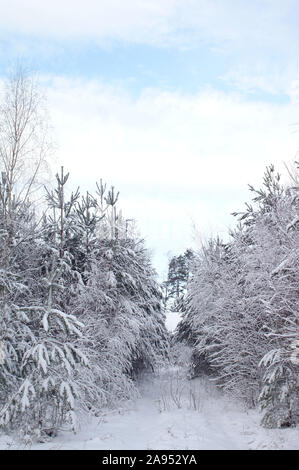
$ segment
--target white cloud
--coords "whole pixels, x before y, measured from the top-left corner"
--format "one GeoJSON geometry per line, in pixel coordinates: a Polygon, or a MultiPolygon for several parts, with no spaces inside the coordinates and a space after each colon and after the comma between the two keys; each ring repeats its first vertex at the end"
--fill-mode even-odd
{"type": "MultiPolygon", "coordinates": [[[[72,43],[82,47],[91,43],[108,48],[112,41],[121,41],[127,43],[150,44],[158,46],[172,45],[179,47],[195,48],[202,44],[228,58],[228,70],[223,79],[242,90],[249,91],[260,89],[267,92],[292,94],[292,81],[298,78],[299,74],[297,55],[299,7],[296,0],[201,0],[69,0],[45,2],[38,0],[0,0],[1,11],[0,20],[0,37],[5,41],[10,39],[16,54],[28,56],[33,50],[46,54],[55,54],[55,50],[63,50],[61,44],[72,43]]],[[[5,54],[5,45],[1,54],[5,54]]]]}
{"type": "Polygon", "coordinates": [[[102,40],[106,38],[133,40],[138,40],[142,37],[148,41],[151,34],[159,37],[169,34],[168,19],[172,17],[174,9],[179,2],[175,0],[165,0],[161,2],[157,0],[146,1],[134,0],[123,1],[119,0],[69,0],[45,2],[38,0],[12,0],[8,3],[4,2],[1,6],[0,26],[3,32],[16,32],[20,34],[38,35],[60,39],[72,39],[76,38],[83,39],[95,39],[102,40]]]}
{"type": "Polygon", "coordinates": [[[108,177],[121,178],[125,176],[129,179],[137,174],[140,181],[169,181],[174,184],[206,183],[207,179],[217,184],[232,185],[236,180],[236,171],[239,179],[255,177],[257,167],[262,168],[265,161],[279,160],[292,157],[296,144],[295,137],[291,135],[289,126],[298,121],[298,105],[249,102],[237,94],[226,94],[210,89],[203,90],[193,95],[182,95],[178,93],[146,89],[136,100],[122,90],[109,87],[95,81],[88,82],[56,78],[48,92],[56,128],[60,135],[63,155],[85,155],[85,161],[95,159],[94,165],[108,177]]]}
{"type": "Polygon", "coordinates": [[[70,0],[43,2],[36,0],[12,0],[8,2],[1,0],[0,26],[3,33],[7,32],[56,38],[73,39],[114,39],[150,43],[161,43],[169,41],[192,42],[195,38],[218,46],[218,48],[240,50],[259,47],[256,52],[262,49],[275,46],[277,52],[282,51],[290,53],[291,48],[295,53],[297,45],[296,41],[298,34],[298,8],[296,0],[263,0],[224,0],[157,0],[70,0]]]}

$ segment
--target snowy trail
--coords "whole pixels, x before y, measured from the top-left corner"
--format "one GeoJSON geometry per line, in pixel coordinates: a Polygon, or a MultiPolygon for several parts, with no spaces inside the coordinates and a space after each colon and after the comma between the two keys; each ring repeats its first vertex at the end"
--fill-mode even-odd
{"type": "MultiPolygon", "coordinates": [[[[188,381],[181,367],[167,367],[154,376],[145,376],[139,382],[140,398],[113,411],[109,410],[100,417],[91,417],[76,435],[70,432],[62,432],[50,442],[32,445],[31,449],[92,450],[136,449],[151,450],[180,450],[223,449],[227,450],[248,449],[299,449],[299,429],[267,430],[259,426],[261,415],[255,410],[246,411],[239,403],[223,396],[207,378],[199,378],[188,381]]],[[[167,315],[167,327],[170,332],[174,330],[180,318],[178,311],[167,315]]],[[[20,448],[6,436],[0,436],[0,449],[13,449],[20,448]]],[[[182,359],[182,364],[188,363],[187,359],[182,359]]]]}
{"type": "MultiPolygon", "coordinates": [[[[37,444],[30,448],[34,449],[106,449],[146,449],[191,449],[299,449],[299,429],[267,430],[259,426],[260,417],[256,411],[247,412],[237,403],[222,396],[211,383],[204,379],[186,380],[182,374],[177,369],[169,369],[154,377],[146,378],[140,383],[141,397],[129,406],[118,410],[108,412],[100,418],[92,418],[89,423],[85,423],[79,433],[75,435],[70,432],[63,432],[49,443],[37,444]]],[[[0,448],[8,448],[9,439],[2,437],[0,441],[0,448]]],[[[9,448],[17,448],[14,444],[9,448]]]]}

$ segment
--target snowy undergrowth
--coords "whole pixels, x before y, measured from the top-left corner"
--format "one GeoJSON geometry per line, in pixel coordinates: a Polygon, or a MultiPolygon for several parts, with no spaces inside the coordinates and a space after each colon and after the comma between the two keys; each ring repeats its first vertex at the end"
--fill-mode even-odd
{"type": "Polygon", "coordinates": [[[93,450],[120,449],[199,449],[299,449],[299,428],[279,429],[266,429],[260,426],[261,414],[256,410],[248,410],[239,402],[222,393],[210,379],[203,377],[188,380],[187,367],[191,351],[188,347],[176,344],[172,346],[171,364],[160,368],[155,374],[142,374],[137,382],[140,398],[124,402],[115,409],[103,409],[99,417],[86,416],[77,435],[63,429],[58,436],[47,442],[31,445],[17,444],[11,437],[0,435],[0,449],[49,449],[58,450],[71,449],[93,450]]]}
{"type": "Polygon", "coordinates": [[[204,377],[188,380],[182,367],[172,367],[161,369],[156,375],[144,375],[139,381],[140,397],[135,401],[128,402],[117,410],[104,410],[100,417],[89,417],[81,427],[80,431],[75,435],[68,431],[63,431],[49,442],[20,447],[5,435],[0,438],[0,449],[28,448],[38,449],[175,449],[299,449],[299,429],[265,429],[260,426],[260,415],[257,410],[246,410],[242,404],[222,394],[211,381],[204,377]]]}

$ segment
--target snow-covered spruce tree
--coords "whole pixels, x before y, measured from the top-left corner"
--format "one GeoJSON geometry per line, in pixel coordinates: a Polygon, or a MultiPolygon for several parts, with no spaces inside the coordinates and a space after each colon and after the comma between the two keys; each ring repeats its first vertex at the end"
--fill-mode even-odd
{"type": "Polygon", "coordinates": [[[55,375],[60,370],[66,371],[67,361],[71,362],[72,353],[65,349],[61,349],[62,355],[54,357],[53,343],[59,346],[59,331],[64,336],[61,344],[65,345],[66,331],[71,335],[77,334],[77,320],[55,309],[54,289],[60,281],[53,264],[49,277],[44,273],[43,279],[38,274],[40,267],[39,246],[36,220],[29,198],[39,182],[40,171],[50,148],[47,132],[47,121],[40,92],[34,80],[26,74],[22,68],[17,68],[6,83],[5,94],[0,110],[0,166],[1,172],[0,193],[0,328],[2,356],[0,368],[0,425],[7,429],[20,431],[24,437],[27,430],[49,431],[49,426],[53,430],[61,420],[62,413],[72,411],[68,393],[68,405],[60,409],[56,407],[55,392],[60,404],[67,401],[64,396],[68,390],[62,380],[55,382],[55,375]],[[46,283],[45,291],[47,295],[42,295],[40,288],[42,281],[46,283]],[[47,331],[46,316],[50,326],[52,321],[56,328],[47,331]],[[56,277],[54,285],[53,276],[54,272],[56,277]],[[56,336],[53,342],[53,330],[56,336]]]}
{"type": "Polygon", "coordinates": [[[20,372],[20,361],[26,347],[23,338],[26,333],[26,324],[24,327],[24,316],[17,306],[17,297],[22,296],[26,288],[24,281],[24,276],[20,275],[21,270],[19,265],[22,254],[22,237],[25,226],[18,210],[19,206],[12,197],[10,202],[9,190],[6,173],[2,171],[2,179],[0,185],[0,337],[3,353],[0,369],[0,403],[1,407],[5,404],[7,399],[18,384],[18,379],[20,372]]]}
{"type": "Polygon", "coordinates": [[[284,190],[280,183],[280,176],[275,174],[274,167],[270,166],[266,170],[264,177],[264,187],[260,190],[251,189],[254,195],[253,201],[255,206],[249,206],[246,212],[242,216],[244,223],[247,242],[243,265],[243,270],[247,273],[245,277],[245,284],[248,295],[245,305],[248,310],[247,318],[254,321],[255,328],[247,328],[249,338],[247,342],[249,352],[261,366],[257,372],[260,381],[259,392],[262,388],[259,400],[266,412],[262,421],[263,425],[270,427],[288,426],[298,422],[298,368],[291,360],[292,354],[291,345],[298,332],[298,296],[297,292],[298,274],[298,230],[294,229],[293,223],[296,219],[296,206],[294,196],[290,194],[290,190],[284,190]]]}
{"type": "MultiPolygon", "coordinates": [[[[58,291],[57,296],[60,296],[60,305],[63,310],[67,307],[75,291],[77,282],[80,277],[79,267],[82,262],[81,257],[81,245],[82,245],[80,225],[77,218],[77,204],[80,196],[79,189],[71,193],[68,199],[66,195],[66,184],[69,177],[69,173],[65,174],[62,166],[60,174],[56,174],[57,187],[52,191],[46,190],[46,197],[48,205],[48,209],[44,217],[43,237],[44,241],[48,243],[50,247],[54,247],[58,252],[59,259],[68,268],[64,270],[63,281],[66,288],[62,296],[58,291]]],[[[45,249],[43,263],[46,263],[48,259],[52,257],[51,248],[48,253],[45,249]]]]}
{"type": "MultiPolygon", "coordinates": [[[[260,396],[261,407],[265,410],[262,422],[265,427],[285,427],[299,424],[299,365],[298,356],[299,334],[299,298],[298,293],[299,271],[299,212],[298,208],[299,194],[298,175],[293,186],[288,188],[275,206],[275,227],[278,232],[276,236],[278,246],[275,251],[280,256],[274,257],[275,263],[273,263],[269,278],[269,295],[264,298],[263,305],[272,321],[265,326],[265,334],[268,340],[267,352],[260,361],[260,365],[264,371],[263,386],[260,396]]],[[[266,236],[273,235],[273,231],[269,231],[266,236]]],[[[274,248],[275,242],[270,248],[274,248]]]]}
{"type": "Polygon", "coordinates": [[[262,329],[264,322],[261,300],[261,294],[266,288],[265,270],[261,266],[261,258],[257,260],[255,254],[255,248],[256,244],[252,234],[244,227],[240,226],[233,234],[232,241],[224,245],[218,240],[209,242],[207,246],[202,248],[192,280],[189,286],[187,311],[177,333],[178,338],[187,338],[194,348],[192,362],[193,374],[213,372],[217,379],[218,385],[238,397],[243,398],[250,406],[256,404],[260,388],[261,372],[258,367],[258,363],[266,350],[267,342],[262,329]]]}
{"type": "MultiPolygon", "coordinates": [[[[46,286],[47,296],[44,300],[36,294],[32,296],[31,304],[27,302],[22,306],[14,306],[17,315],[23,319],[18,324],[19,338],[14,339],[13,347],[19,359],[15,373],[16,381],[0,412],[0,423],[7,430],[21,430],[23,435],[34,435],[35,437],[55,435],[63,423],[70,423],[73,430],[77,430],[77,418],[75,412],[75,401],[80,398],[80,390],[75,379],[76,368],[78,364],[86,366],[87,362],[76,341],[81,334],[82,324],[73,316],[61,311],[55,300],[55,291],[61,289],[60,281],[64,267],[61,263],[57,254],[53,253],[51,264],[45,267],[45,275],[41,280],[46,286]],[[19,331],[22,326],[23,332],[19,331]]],[[[10,347],[6,357],[9,363],[12,348],[10,347]]],[[[6,317],[7,322],[12,320],[11,310],[6,317]]]]}
{"type": "Polygon", "coordinates": [[[219,351],[219,343],[217,327],[219,312],[217,302],[221,294],[221,287],[219,280],[221,276],[224,263],[225,251],[225,246],[219,239],[211,240],[197,253],[196,260],[193,266],[193,274],[189,280],[188,289],[188,293],[186,299],[186,309],[175,333],[175,337],[177,341],[185,342],[193,348],[193,352],[191,357],[190,372],[191,377],[203,374],[208,374],[215,373],[215,365],[212,366],[212,355],[219,351]]]}
{"type": "Polygon", "coordinates": [[[258,367],[259,359],[267,347],[267,341],[262,330],[265,321],[261,305],[261,295],[266,286],[264,271],[251,256],[251,249],[241,229],[234,234],[232,243],[223,246],[222,253],[215,282],[214,297],[212,301],[213,322],[207,329],[213,339],[208,350],[209,361],[212,366],[217,377],[217,384],[231,394],[244,400],[250,406],[255,406],[257,401],[261,379],[261,372],[258,367]]]}
{"type": "Polygon", "coordinates": [[[77,340],[81,333],[81,324],[75,317],[64,312],[60,306],[60,291],[64,289],[64,273],[71,269],[65,259],[60,257],[59,246],[44,240],[34,224],[34,214],[27,209],[27,216],[12,205],[9,219],[12,229],[7,236],[7,222],[2,218],[1,242],[3,258],[1,265],[7,269],[1,271],[1,342],[4,347],[4,359],[0,365],[1,393],[0,426],[9,431],[18,430],[24,439],[29,435],[37,437],[48,435],[54,435],[63,423],[69,422],[75,431],[77,424],[74,404],[80,405],[81,393],[76,370],[87,365],[85,357],[78,347],[77,340]]]}
{"type": "Polygon", "coordinates": [[[256,405],[261,390],[260,400],[266,411],[262,424],[269,426],[278,426],[291,424],[298,421],[298,365],[292,361],[298,330],[298,236],[296,208],[296,198],[282,188],[279,179],[271,165],[266,171],[264,178],[264,188],[257,191],[251,187],[254,194],[253,205],[248,204],[246,212],[240,215],[240,225],[232,234],[232,239],[227,245],[211,244],[201,252],[193,277],[189,286],[188,307],[177,332],[177,338],[182,339],[186,338],[193,347],[193,367],[195,374],[207,370],[213,370],[219,385],[231,393],[244,399],[250,405],[256,405]]]}
{"type": "Polygon", "coordinates": [[[164,324],[164,318],[161,307],[160,291],[154,277],[154,273],[142,241],[128,236],[128,228],[126,222],[115,209],[116,197],[112,189],[106,198],[107,207],[106,218],[100,221],[98,229],[99,240],[92,253],[89,271],[85,272],[86,283],[79,286],[79,295],[75,299],[76,316],[86,324],[87,341],[85,343],[92,365],[99,401],[98,405],[114,404],[123,399],[132,398],[137,392],[134,381],[139,372],[148,368],[154,369],[168,354],[168,339],[164,324]]]}
{"type": "Polygon", "coordinates": [[[85,196],[82,196],[80,201],[77,202],[75,209],[75,214],[74,221],[76,229],[76,234],[73,239],[73,243],[70,244],[69,249],[73,256],[75,268],[85,280],[85,272],[89,270],[91,258],[93,252],[97,245],[97,227],[102,219],[105,217],[105,211],[102,211],[95,196],[94,198],[88,191],[85,196]]]}
{"type": "Polygon", "coordinates": [[[189,249],[182,255],[172,257],[169,263],[167,280],[162,284],[163,294],[163,302],[165,306],[165,309],[172,311],[178,311],[183,312],[185,308],[185,297],[190,268],[194,258],[193,250],[189,249]]]}

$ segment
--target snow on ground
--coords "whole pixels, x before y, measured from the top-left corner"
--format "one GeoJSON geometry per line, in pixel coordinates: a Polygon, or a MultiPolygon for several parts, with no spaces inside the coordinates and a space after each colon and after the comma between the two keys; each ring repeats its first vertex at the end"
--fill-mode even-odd
{"type": "MultiPolygon", "coordinates": [[[[215,450],[262,449],[299,449],[299,429],[264,429],[259,425],[261,417],[257,410],[247,410],[239,403],[225,396],[206,378],[187,380],[183,367],[170,367],[162,370],[154,376],[145,376],[139,382],[140,398],[115,410],[107,410],[99,417],[87,417],[76,435],[69,431],[63,431],[51,441],[30,446],[16,444],[9,436],[0,436],[0,449],[28,449],[41,450],[45,449],[62,450],[137,450],[196,450],[211,449],[215,450]]],[[[180,320],[180,312],[166,312],[166,327],[172,333],[180,320]]]]}
{"type": "Polygon", "coordinates": [[[217,449],[299,449],[299,429],[267,430],[259,426],[260,416],[256,410],[247,411],[239,404],[222,395],[208,379],[195,379],[188,381],[180,369],[172,368],[161,371],[159,375],[145,377],[140,383],[141,397],[133,403],[114,411],[108,411],[98,418],[90,418],[76,435],[70,432],[65,431],[51,441],[43,444],[35,444],[31,447],[18,446],[7,436],[0,437],[0,449],[12,449],[21,448],[62,450],[69,449],[97,450],[132,449],[154,450],[165,449],[173,450],[182,449],[190,450],[217,449]]]}
{"type": "Polygon", "coordinates": [[[166,319],[165,323],[166,327],[169,332],[173,332],[181,319],[181,313],[179,312],[172,312],[168,311],[167,313],[166,311],[166,319]]]}

